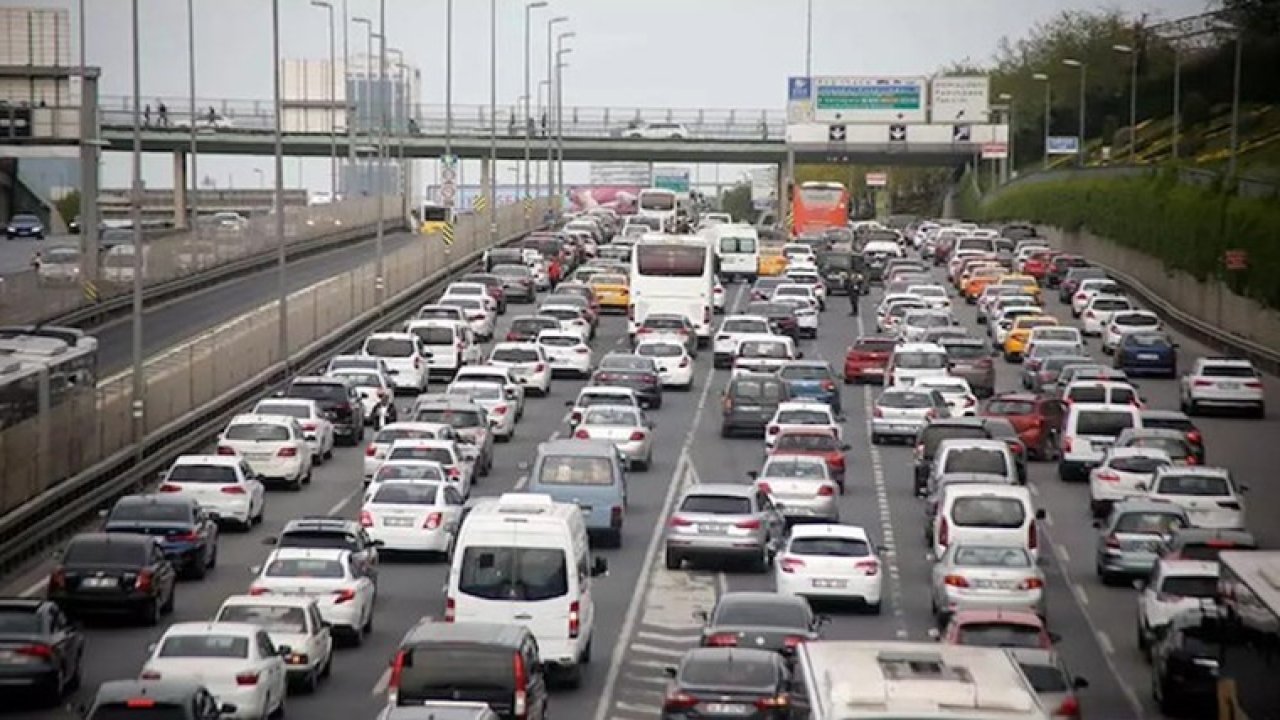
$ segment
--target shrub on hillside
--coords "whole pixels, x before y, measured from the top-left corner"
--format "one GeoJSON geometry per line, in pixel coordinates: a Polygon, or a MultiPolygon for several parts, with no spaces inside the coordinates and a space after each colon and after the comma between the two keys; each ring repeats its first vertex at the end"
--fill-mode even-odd
{"type": "Polygon", "coordinates": [[[1212,107],[1206,98],[1199,92],[1193,91],[1186,94],[1182,101],[1181,121],[1184,126],[1191,127],[1208,121],[1212,114],[1212,107]]]}

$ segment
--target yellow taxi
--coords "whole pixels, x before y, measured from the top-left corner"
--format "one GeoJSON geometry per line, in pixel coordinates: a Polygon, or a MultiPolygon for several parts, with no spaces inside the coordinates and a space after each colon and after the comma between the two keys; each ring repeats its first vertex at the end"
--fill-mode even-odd
{"type": "Polygon", "coordinates": [[[1041,289],[1037,280],[1033,277],[1029,275],[1019,274],[1006,274],[999,278],[998,283],[1004,285],[1015,285],[1023,288],[1023,292],[1030,295],[1036,299],[1038,304],[1041,299],[1041,289]]]}
{"type": "Polygon", "coordinates": [[[603,272],[593,275],[588,282],[597,296],[601,311],[617,311],[626,312],[630,302],[629,279],[627,275],[603,272]]]}
{"type": "Polygon", "coordinates": [[[1024,315],[1015,319],[1003,346],[1004,359],[1009,362],[1019,362],[1025,350],[1032,328],[1046,326],[1055,326],[1059,324],[1057,318],[1047,315],[1024,315]]]}
{"type": "Polygon", "coordinates": [[[788,264],[787,258],[782,253],[780,247],[761,247],[758,264],[758,272],[760,276],[778,276],[783,274],[787,268],[788,264]]]}

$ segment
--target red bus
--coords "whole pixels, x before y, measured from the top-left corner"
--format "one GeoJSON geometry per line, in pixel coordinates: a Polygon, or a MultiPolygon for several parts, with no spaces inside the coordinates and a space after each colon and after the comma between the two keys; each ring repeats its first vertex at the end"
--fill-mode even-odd
{"type": "Polygon", "coordinates": [[[822,231],[829,228],[843,228],[847,226],[850,197],[848,190],[841,184],[836,182],[805,182],[794,189],[792,202],[793,214],[792,236],[796,236],[822,231]]]}

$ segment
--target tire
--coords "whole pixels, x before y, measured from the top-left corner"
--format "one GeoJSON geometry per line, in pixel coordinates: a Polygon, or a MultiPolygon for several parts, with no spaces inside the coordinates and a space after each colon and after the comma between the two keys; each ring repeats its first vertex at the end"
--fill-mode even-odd
{"type": "Polygon", "coordinates": [[[732,430],[730,426],[726,425],[722,425],[720,431],[720,436],[723,438],[728,438],[732,437],[732,430]]]}
{"type": "Polygon", "coordinates": [[[1265,419],[1266,413],[1265,404],[1259,404],[1254,410],[1253,417],[1257,419],[1265,419]]]}
{"type": "Polygon", "coordinates": [[[651,459],[646,459],[644,460],[638,460],[633,462],[633,469],[636,471],[643,472],[649,470],[651,462],[651,459]]]}
{"type": "Polygon", "coordinates": [[[880,615],[881,613],[882,604],[879,602],[874,603],[867,603],[865,606],[865,610],[867,614],[876,615],[880,615]]]}
{"type": "Polygon", "coordinates": [[[174,612],[176,604],[176,582],[171,588],[168,598],[159,608],[160,612],[164,614],[171,614],[174,612]]]}
{"type": "Polygon", "coordinates": [[[209,559],[206,566],[208,570],[216,569],[218,558],[218,546],[216,542],[215,543],[209,559]]]}
{"type": "Polygon", "coordinates": [[[587,646],[580,657],[580,664],[590,664],[592,657],[592,639],[588,640],[587,646]]]}
{"type": "Polygon", "coordinates": [[[206,576],[208,568],[207,560],[199,559],[187,568],[185,575],[189,578],[195,580],[201,580],[206,576]]]}
{"type": "Polygon", "coordinates": [[[665,552],[665,566],[668,571],[676,571],[681,569],[683,562],[683,558],[677,553],[668,548],[665,552]]]}
{"type": "Polygon", "coordinates": [[[326,678],[330,677],[332,669],[333,656],[331,650],[328,657],[320,670],[320,678],[326,678]]]}
{"type": "Polygon", "coordinates": [[[139,619],[144,626],[153,627],[159,625],[161,612],[160,609],[160,603],[153,598],[145,603],[140,610],[139,615],[139,619]]]}
{"type": "Polygon", "coordinates": [[[766,545],[762,547],[760,556],[752,559],[751,566],[751,570],[756,573],[761,574],[767,573],[769,569],[770,561],[768,546],[766,545]]]}
{"type": "Polygon", "coordinates": [[[884,439],[881,435],[876,433],[871,433],[871,443],[874,445],[880,445],[884,443],[884,439]]]}
{"type": "Polygon", "coordinates": [[[303,680],[299,684],[299,689],[305,694],[313,694],[317,692],[320,680],[319,674],[320,670],[316,669],[309,672],[303,680]]]}

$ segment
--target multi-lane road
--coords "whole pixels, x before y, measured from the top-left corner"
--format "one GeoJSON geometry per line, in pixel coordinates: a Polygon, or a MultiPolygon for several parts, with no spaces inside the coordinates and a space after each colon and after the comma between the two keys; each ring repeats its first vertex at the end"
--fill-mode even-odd
{"type": "MultiPolygon", "coordinates": [[[[691,612],[711,606],[723,591],[772,588],[771,576],[739,572],[668,572],[653,561],[673,496],[685,482],[748,482],[746,472],[759,468],[764,446],[756,439],[722,439],[719,432],[719,394],[728,372],[710,368],[710,352],[699,356],[697,379],[691,392],[668,393],[663,408],[652,413],[657,423],[655,461],[651,470],[630,476],[630,499],[622,549],[599,551],[610,560],[610,574],[598,583],[594,659],[579,689],[552,695],[552,718],[639,720],[657,717],[665,684],[661,671],[696,641],[698,626],[691,612]]],[[[1062,485],[1052,464],[1034,463],[1028,481],[1048,516],[1041,525],[1049,552],[1041,553],[1049,579],[1049,625],[1064,638],[1059,647],[1070,668],[1091,682],[1083,697],[1084,717],[1109,720],[1158,716],[1149,697],[1147,668],[1133,641],[1135,591],[1103,587],[1093,576],[1094,535],[1087,512],[1085,485],[1062,485]]],[[[878,387],[844,387],[849,460],[849,490],[840,500],[842,522],[863,525],[887,550],[886,600],[880,617],[839,613],[823,631],[830,639],[925,639],[932,624],[926,590],[930,562],[922,538],[923,507],[911,490],[911,448],[903,446],[872,446],[868,434],[869,407],[878,387]]],[[[422,615],[442,615],[445,565],[391,562],[382,571],[374,632],[361,648],[340,650],[332,677],[315,696],[291,696],[290,713],[315,720],[373,718],[382,703],[388,662],[401,635],[422,615]]],[[[207,579],[180,585],[175,621],[209,618],[227,595],[244,592],[268,549],[261,542],[291,518],[311,514],[357,515],[363,449],[343,448],[315,474],[315,482],[303,492],[270,494],[265,524],[249,533],[222,536],[219,566],[207,579]]],[[[1279,419],[1200,418],[1210,463],[1229,467],[1238,479],[1252,484],[1250,528],[1267,547],[1280,545],[1280,528],[1268,523],[1269,509],[1280,503],[1280,490],[1268,484],[1268,468],[1280,466],[1279,419]]],[[[565,434],[565,401],[574,397],[582,381],[556,380],[549,398],[531,398],[513,442],[497,446],[494,472],[474,489],[487,496],[523,486],[518,464],[531,459],[538,442],[565,434]]],[[[83,688],[73,701],[86,701],[100,681],[135,674],[161,629],[112,626],[91,626],[83,688]]],[[[849,341],[869,328],[877,292],[862,301],[863,318],[848,317],[846,300],[836,298],[824,314],[820,337],[803,345],[807,358],[821,358],[839,368],[849,341]]],[[[597,354],[625,348],[625,321],[606,315],[594,345],[597,354]]],[[[1165,380],[1143,381],[1138,383],[1150,407],[1177,408],[1176,383],[1165,380]]],[[[201,305],[252,306],[254,302],[215,289],[192,301],[192,313],[201,305]]],[[[10,583],[7,593],[40,593],[44,567],[10,583]]],[[[1016,367],[999,363],[998,389],[1018,389],[1016,367]]],[[[1183,367],[1207,349],[1180,337],[1183,367]]],[[[977,335],[973,309],[957,301],[957,316],[977,335]]],[[[730,287],[730,310],[743,304],[744,285],[730,287]]],[[[1265,379],[1269,403],[1278,408],[1276,379],[1265,379]]],[[[67,710],[29,713],[34,718],[72,717],[67,710]]],[[[1049,293],[1048,307],[1069,322],[1069,316],[1049,293]]],[[[528,307],[513,305],[499,328],[499,337],[510,318],[528,307]]],[[[248,281],[238,292],[249,293],[255,283],[248,281]]],[[[315,278],[328,271],[316,266],[315,278]]]]}

